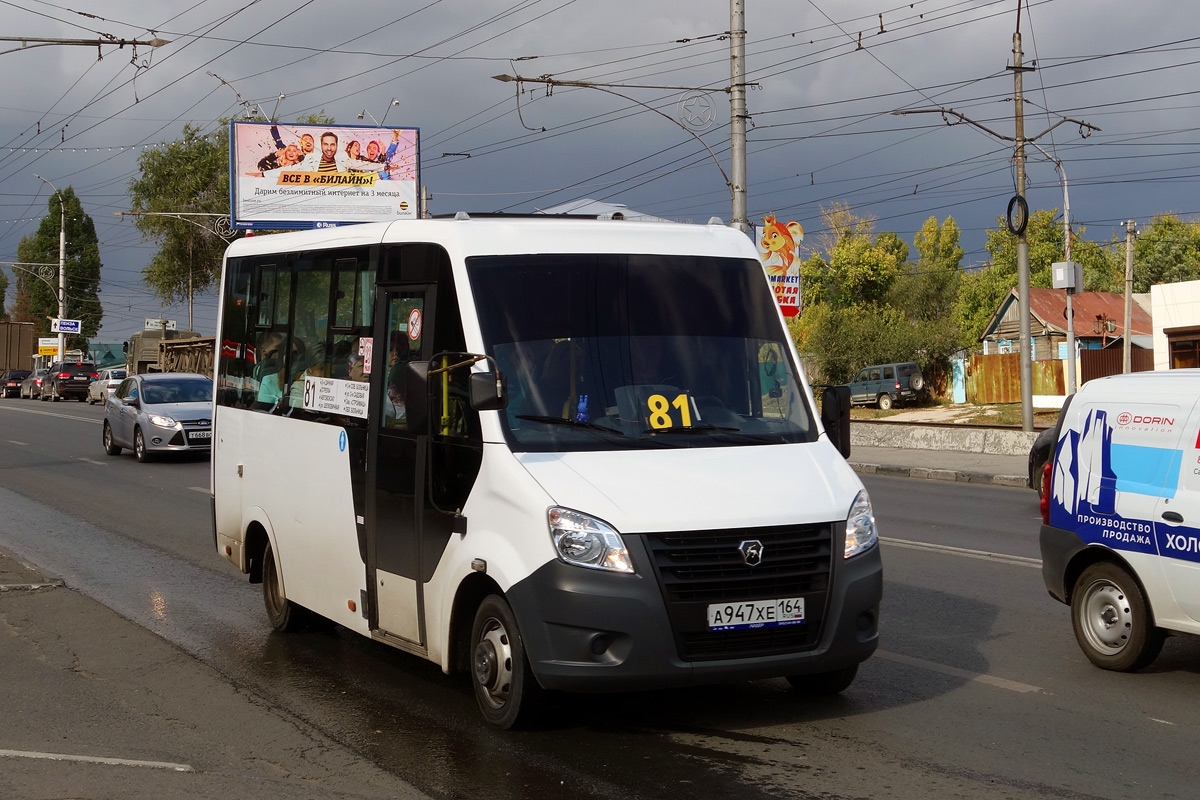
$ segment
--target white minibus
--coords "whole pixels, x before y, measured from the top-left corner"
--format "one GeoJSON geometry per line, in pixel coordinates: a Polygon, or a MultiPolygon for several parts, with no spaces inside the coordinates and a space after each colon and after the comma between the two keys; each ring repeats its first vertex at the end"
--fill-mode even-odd
{"type": "Polygon", "coordinates": [[[877,646],[882,571],[872,504],[847,462],[849,398],[843,387],[826,388],[820,413],[754,247],[744,234],[723,226],[550,218],[472,218],[461,212],[455,218],[375,223],[239,239],[228,248],[223,269],[217,347],[212,484],[216,549],[262,587],[270,623],[283,632],[322,618],[469,676],[484,717],[507,728],[533,715],[546,691],[599,692],[784,677],[800,690],[841,692],[877,646]]]}

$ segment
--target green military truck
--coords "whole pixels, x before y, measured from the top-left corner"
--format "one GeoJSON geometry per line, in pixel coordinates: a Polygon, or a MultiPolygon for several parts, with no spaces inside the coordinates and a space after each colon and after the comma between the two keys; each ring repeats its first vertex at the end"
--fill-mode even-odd
{"type": "Polygon", "coordinates": [[[153,372],[192,372],[211,375],[215,342],[214,337],[204,337],[195,331],[179,330],[147,330],[131,335],[125,346],[127,374],[141,374],[153,372]]]}

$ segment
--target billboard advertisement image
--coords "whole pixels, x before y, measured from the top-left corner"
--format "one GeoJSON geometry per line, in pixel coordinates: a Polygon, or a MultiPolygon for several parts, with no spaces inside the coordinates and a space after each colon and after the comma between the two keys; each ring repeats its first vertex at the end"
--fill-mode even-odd
{"type": "Polygon", "coordinates": [[[234,121],[230,123],[231,195],[231,224],[238,229],[303,229],[349,223],[384,221],[418,217],[418,130],[414,128],[322,126],[234,121]]]}

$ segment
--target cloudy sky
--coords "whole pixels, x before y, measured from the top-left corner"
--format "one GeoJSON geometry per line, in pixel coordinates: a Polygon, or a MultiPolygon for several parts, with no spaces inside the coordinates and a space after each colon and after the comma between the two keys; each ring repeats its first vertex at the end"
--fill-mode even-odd
{"type": "MultiPolygon", "coordinates": [[[[432,195],[430,211],[527,211],[594,197],[681,222],[730,217],[730,193],[713,158],[693,136],[645,105],[676,117],[683,92],[674,88],[612,88],[638,102],[596,90],[498,82],[491,76],[505,74],[631,86],[712,88],[718,120],[701,136],[728,172],[729,4],[723,0],[439,0],[334,2],[330,0],[91,0],[83,13],[58,2],[0,0],[0,36],[37,38],[170,40],[161,48],[0,45],[0,261],[16,261],[17,244],[46,212],[49,188],[33,174],[73,187],[97,225],[103,264],[101,341],[119,341],[161,312],[185,324],[186,311],[163,307],[140,283],[140,271],[155,251],[118,212],[129,208],[126,188],[143,148],[174,139],[188,121],[208,131],[249,107],[283,122],[321,110],[347,125],[376,120],[421,128],[421,181],[432,195]]],[[[1154,214],[1200,215],[1195,189],[1200,167],[1200,5],[1157,0],[1133,4],[1094,0],[916,0],[746,0],[749,137],[749,208],[752,222],[771,212],[804,225],[810,244],[820,238],[820,209],[839,200],[909,242],[926,218],[953,216],[963,230],[968,265],[984,261],[984,233],[1003,213],[1014,191],[1013,136],[1012,36],[1019,26],[1025,66],[1025,134],[1034,137],[1068,117],[1100,129],[1084,139],[1077,124],[1068,121],[1036,140],[1068,173],[1072,220],[1091,240],[1108,241],[1130,217],[1144,225],[1154,214]],[[897,110],[952,108],[991,130],[945,124],[939,114],[894,115],[897,110]]],[[[1060,178],[1049,158],[1029,148],[1030,208],[1062,207],[1060,178]]],[[[211,334],[215,323],[215,298],[198,297],[195,328],[211,334]]]]}

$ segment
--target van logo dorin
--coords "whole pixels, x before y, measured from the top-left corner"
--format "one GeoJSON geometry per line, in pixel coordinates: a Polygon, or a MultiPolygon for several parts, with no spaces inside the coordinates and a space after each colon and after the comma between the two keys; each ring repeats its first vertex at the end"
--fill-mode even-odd
{"type": "Polygon", "coordinates": [[[1121,412],[1117,417],[1117,422],[1120,427],[1126,427],[1130,425],[1159,426],[1172,427],[1175,423],[1175,419],[1171,417],[1152,415],[1135,415],[1128,412],[1121,412]]]}
{"type": "Polygon", "coordinates": [[[761,542],[757,540],[746,540],[741,543],[738,548],[742,556],[745,563],[749,566],[756,566],[760,564],[763,556],[763,546],[761,542]]]}

